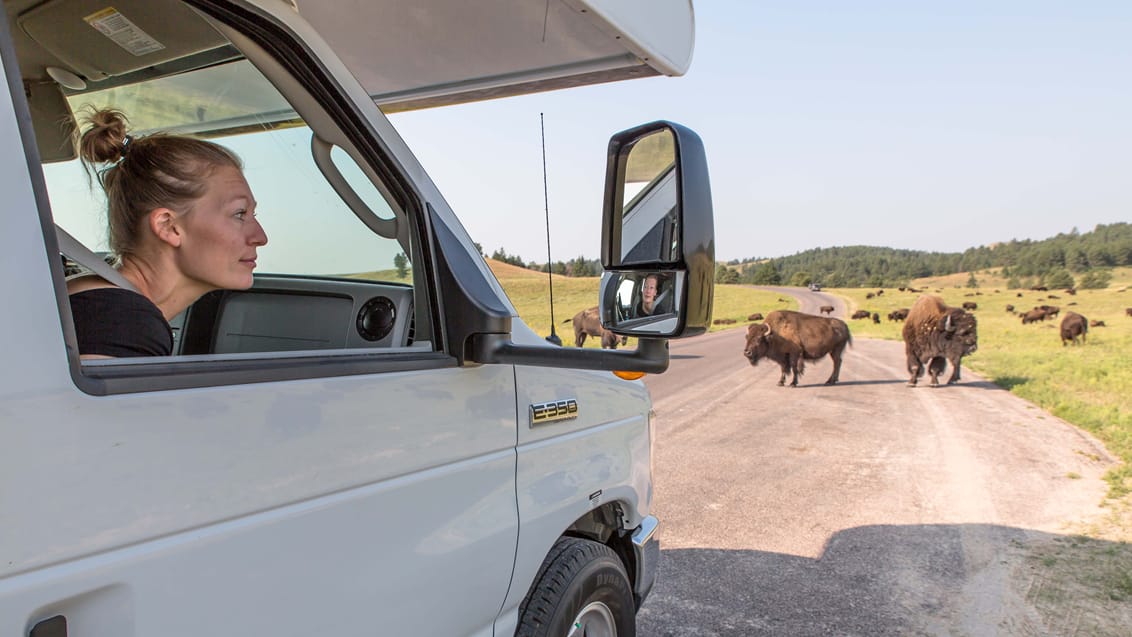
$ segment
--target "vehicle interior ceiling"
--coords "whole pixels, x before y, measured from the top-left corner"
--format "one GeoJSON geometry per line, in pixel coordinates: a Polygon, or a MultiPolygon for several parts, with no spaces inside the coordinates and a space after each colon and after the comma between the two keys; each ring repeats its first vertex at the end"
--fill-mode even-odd
{"type": "Polygon", "coordinates": [[[320,170],[358,218],[380,236],[399,240],[406,254],[412,254],[407,224],[401,222],[404,212],[393,197],[317,102],[259,48],[236,32],[209,21],[177,0],[116,0],[112,8],[95,0],[5,0],[4,6],[17,55],[41,160],[45,163],[77,160],[76,114],[72,106],[84,96],[115,87],[126,86],[255,58],[257,67],[291,103],[281,111],[250,113],[242,118],[210,122],[164,121],[161,130],[209,137],[261,130],[266,126],[308,125],[312,132],[312,155],[320,170]],[[395,218],[385,220],[372,211],[351,189],[330,161],[330,149],[336,146],[350,154],[390,204],[395,218]],[[139,55],[126,49],[127,45],[117,45],[95,26],[107,12],[124,15],[162,48],[139,55]]]}

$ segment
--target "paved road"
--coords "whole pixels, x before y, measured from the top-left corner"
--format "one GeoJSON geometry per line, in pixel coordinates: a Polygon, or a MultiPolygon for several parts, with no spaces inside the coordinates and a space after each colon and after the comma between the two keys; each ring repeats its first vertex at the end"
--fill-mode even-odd
{"type": "MultiPolygon", "coordinates": [[[[1065,521],[1095,513],[1107,487],[1100,477],[1113,461],[1094,439],[965,370],[962,385],[934,389],[905,387],[902,343],[857,338],[845,358],[839,385],[822,386],[831,369],[829,360],[809,364],[798,388],[776,387],[777,365],[750,366],[742,354],[745,330],[740,328],[671,343],[672,365],[666,374],[646,377],[657,416],[655,512],[662,521],[663,560],[660,583],[639,614],[640,636],[779,635],[1052,635],[1034,612],[1017,577],[1022,543],[1065,533],[1065,521]]],[[[845,307],[830,295],[791,289],[805,310],[823,304],[845,307]]]]}

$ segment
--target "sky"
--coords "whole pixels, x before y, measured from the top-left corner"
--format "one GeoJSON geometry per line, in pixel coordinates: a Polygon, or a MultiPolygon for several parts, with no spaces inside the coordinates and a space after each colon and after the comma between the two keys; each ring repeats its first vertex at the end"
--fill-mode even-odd
{"type": "Polygon", "coordinates": [[[488,254],[499,248],[530,261],[545,261],[546,216],[549,211],[552,259],[598,258],[606,144],[611,134],[648,121],[666,118],[694,129],[704,141],[711,175],[718,260],[785,256],[816,247],[863,245],[950,252],[1012,239],[1042,239],[1064,232],[1132,219],[1132,1],[954,1],[949,3],[816,0],[781,2],[702,0],[695,3],[696,43],[692,64],[686,76],[641,79],[393,115],[392,120],[470,233],[488,254]],[[548,197],[544,203],[540,114],[544,116],[548,197]]]}

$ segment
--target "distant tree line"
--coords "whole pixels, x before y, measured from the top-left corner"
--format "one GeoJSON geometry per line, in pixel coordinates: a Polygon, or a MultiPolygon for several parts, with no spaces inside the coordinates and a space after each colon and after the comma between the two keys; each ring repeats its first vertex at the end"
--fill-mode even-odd
{"type": "MultiPolygon", "coordinates": [[[[555,261],[549,267],[554,274],[573,277],[595,277],[600,276],[603,270],[599,260],[590,260],[580,255],[576,258],[566,261],[555,261]]],[[[517,254],[508,254],[504,248],[499,248],[490,255],[490,259],[541,272],[546,272],[548,268],[545,262],[526,261],[517,254]]],[[[476,243],[476,247],[486,256],[480,244],[476,243]]]]}
{"type": "MultiPolygon", "coordinates": [[[[906,284],[913,279],[998,268],[1013,288],[1030,286],[1104,288],[1111,279],[1110,267],[1132,265],[1132,223],[1097,225],[1094,230],[1082,234],[1075,229],[1044,240],[1017,240],[969,249],[961,253],[929,252],[865,246],[855,246],[812,249],[789,256],[769,259],[751,258],[732,261],[716,269],[716,281],[768,285],[807,285],[813,281],[831,287],[893,287],[906,284]]],[[[966,284],[973,287],[978,284],[971,276],[966,284]]]]}

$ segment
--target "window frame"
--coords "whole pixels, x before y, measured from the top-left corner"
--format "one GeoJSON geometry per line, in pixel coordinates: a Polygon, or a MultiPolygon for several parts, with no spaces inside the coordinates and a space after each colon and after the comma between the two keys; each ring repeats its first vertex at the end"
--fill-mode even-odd
{"type": "MultiPolygon", "coordinates": [[[[431,244],[432,228],[423,198],[368,120],[312,51],[288,27],[255,10],[204,0],[182,0],[190,7],[240,33],[261,49],[286,72],[348,140],[353,149],[342,148],[368,172],[372,171],[392,194],[410,222],[410,242],[416,257],[413,263],[414,309],[418,319],[427,312],[427,339],[434,344],[430,350],[413,351],[409,348],[328,350],[183,357],[132,358],[81,362],[63,271],[54,230],[55,226],[39,155],[31,128],[27,101],[21,99],[16,106],[23,131],[23,140],[43,229],[59,309],[70,374],[76,387],[85,393],[98,396],[320,378],[413,371],[456,367],[459,361],[447,351],[437,276],[431,244]]],[[[290,103],[295,99],[276,86],[290,103]]],[[[426,324],[417,319],[418,335],[426,324]]],[[[6,48],[11,36],[4,32],[6,48]]],[[[248,55],[253,67],[259,65],[248,55]]]]}

